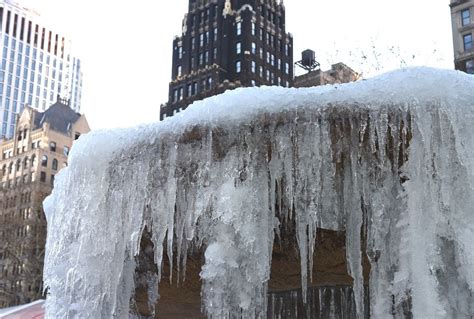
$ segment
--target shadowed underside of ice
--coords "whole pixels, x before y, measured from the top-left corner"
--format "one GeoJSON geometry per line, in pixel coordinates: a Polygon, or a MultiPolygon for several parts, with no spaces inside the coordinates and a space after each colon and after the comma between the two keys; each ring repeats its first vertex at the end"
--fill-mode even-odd
{"type": "Polygon", "coordinates": [[[69,166],[57,178],[53,194],[46,201],[48,224],[45,284],[49,289],[47,312],[49,318],[83,317],[94,318],[128,318],[136,256],[144,227],[151,229],[157,267],[160,272],[165,246],[170,261],[185,267],[187,249],[193,245],[205,249],[205,263],[202,268],[202,302],[208,316],[213,318],[266,317],[266,297],[274,238],[281,224],[294,222],[300,255],[303,293],[309,279],[317,228],[345,230],[349,272],[354,279],[354,293],[358,314],[364,313],[361,252],[365,250],[371,263],[370,286],[370,311],[373,318],[403,317],[407,306],[415,318],[471,318],[474,314],[474,213],[474,96],[474,77],[457,72],[414,67],[356,83],[307,89],[261,88],[239,89],[196,103],[184,112],[157,124],[130,129],[93,132],[77,141],[70,156],[69,166]]]}

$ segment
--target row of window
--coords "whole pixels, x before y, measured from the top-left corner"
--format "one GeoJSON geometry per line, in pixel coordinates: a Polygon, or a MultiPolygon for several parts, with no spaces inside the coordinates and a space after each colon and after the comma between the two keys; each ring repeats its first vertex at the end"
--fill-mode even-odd
{"type": "MultiPolygon", "coordinates": [[[[58,56],[64,57],[66,40],[65,38],[53,33],[52,31],[48,31],[44,28],[21,16],[8,10],[6,13],[6,18],[5,33],[10,34],[14,37],[19,38],[22,42],[24,39],[27,43],[58,56]]],[[[4,17],[4,8],[0,6],[0,28],[4,17]]]]}
{"type": "MultiPolygon", "coordinates": [[[[241,71],[241,61],[239,60],[238,59],[235,63],[235,69],[236,73],[240,73],[241,71]]],[[[251,61],[251,71],[252,73],[256,73],[257,65],[258,64],[254,61],[251,61]]],[[[289,75],[290,68],[289,70],[289,64],[287,63],[285,63],[285,68],[284,73],[288,75],[289,75]]],[[[259,67],[260,73],[260,77],[264,78],[263,77],[262,75],[264,68],[265,67],[261,66],[259,67]]],[[[274,73],[269,69],[268,68],[266,69],[267,73],[274,73]]]]}
{"type": "MultiPolygon", "coordinates": [[[[32,163],[32,167],[36,167],[36,157],[33,153],[30,160],[27,156],[23,160],[19,159],[17,160],[15,166],[13,162],[12,162],[7,166],[5,163],[2,168],[2,176],[6,176],[5,175],[14,173],[14,166],[15,168],[15,173],[20,172],[22,169],[22,162],[23,164],[23,169],[27,169],[28,168],[30,163],[32,163]]],[[[44,167],[48,167],[48,157],[47,155],[43,155],[41,161],[41,166],[44,167]]],[[[58,161],[55,157],[52,161],[51,166],[52,170],[58,170],[58,161]]]]}
{"type": "Polygon", "coordinates": [[[262,18],[267,18],[267,19],[269,22],[274,24],[280,28],[283,28],[283,17],[274,11],[270,9],[264,8],[266,7],[262,4],[260,7],[260,13],[262,18]]]}
{"type": "Polygon", "coordinates": [[[215,19],[217,18],[218,7],[219,6],[215,5],[211,15],[211,13],[210,7],[204,10],[203,10],[197,14],[190,15],[189,17],[191,24],[192,27],[202,24],[203,24],[209,20],[210,18],[215,19]]]}
{"type": "MultiPolygon", "coordinates": [[[[12,208],[17,206],[17,201],[18,197],[16,195],[14,196],[6,197],[5,202],[0,201],[0,207],[2,207],[5,209],[12,208]]],[[[21,194],[20,195],[20,200],[19,205],[29,203],[31,202],[31,192],[25,192],[21,194]]],[[[14,219],[16,217],[24,217],[21,219],[28,219],[29,217],[29,210],[27,208],[26,211],[28,215],[24,216],[23,215],[25,214],[24,209],[20,209],[22,210],[18,211],[19,216],[15,215],[17,214],[11,213],[10,219],[14,219]]]]}
{"type": "MultiPolygon", "coordinates": [[[[264,42],[269,46],[275,49],[279,49],[281,53],[288,57],[290,50],[289,43],[285,43],[280,39],[273,34],[269,32],[265,32],[264,28],[260,28],[257,30],[256,23],[252,21],[252,27],[251,31],[253,36],[257,36],[257,31],[260,39],[260,41],[264,42]]],[[[238,36],[242,34],[242,22],[236,22],[236,35],[238,36]]]]}
{"type": "MultiPolygon", "coordinates": [[[[4,151],[2,155],[2,159],[7,159],[14,156],[12,150],[8,150],[10,151],[4,151]]],[[[57,146],[56,142],[51,141],[49,145],[49,150],[52,152],[56,152],[57,148],[57,146]]],[[[31,149],[33,149],[40,148],[40,142],[39,140],[31,143],[31,149]]],[[[17,148],[17,154],[19,154],[23,153],[27,151],[26,146],[22,146],[17,148]]],[[[26,136],[27,131],[26,129],[22,131],[21,131],[18,136],[18,141],[21,141],[23,137],[21,136],[26,136]]],[[[64,146],[63,149],[63,155],[68,156],[70,150],[68,146],[64,146]]]]}
{"type": "Polygon", "coordinates": [[[177,88],[173,90],[173,97],[172,101],[175,102],[182,100],[185,96],[190,97],[204,91],[209,90],[212,88],[213,82],[212,77],[208,77],[201,80],[199,86],[197,81],[190,83],[189,83],[185,86],[177,88]],[[186,92],[185,90],[186,87],[186,92]]]}

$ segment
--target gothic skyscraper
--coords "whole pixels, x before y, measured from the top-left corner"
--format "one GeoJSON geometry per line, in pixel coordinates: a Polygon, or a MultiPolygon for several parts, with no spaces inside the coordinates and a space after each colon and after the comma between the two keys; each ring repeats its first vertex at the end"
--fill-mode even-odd
{"type": "Polygon", "coordinates": [[[171,116],[184,109],[194,101],[221,93],[230,88],[268,85],[291,86],[293,78],[293,38],[285,29],[285,8],[282,0],[189,0],[189,9],[183,21],[182,35],[174,39],[173,46],[172,80],[169,85],[169,94],[168,103],[161,106],[160,119],[171,116]]]}

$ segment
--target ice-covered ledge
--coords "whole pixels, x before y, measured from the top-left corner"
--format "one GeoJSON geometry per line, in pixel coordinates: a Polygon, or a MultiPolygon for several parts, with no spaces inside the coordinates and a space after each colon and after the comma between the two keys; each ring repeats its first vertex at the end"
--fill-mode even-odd
{"type": "Polygon", "coordinates": [[[144,226],[152,229],[156,263],[161,266],[165,244],[171,261],[185,267],[186,251],[193,244],[205,249],[205,264],[202,268],[202,301],[208,316],[222,318],[239,313],[245,318],[265,316],[267,282],[269,277],[273,241],[281,223],[296,221],[295,240],[299,245],[303,289],[307,283],[317,228],[346,229],[349,271],[354,279],[355,298],[359,313],[364,313],[361,250],[365,249],[371,263],[370,287],[372,317],[378,318],[390,317],[393,309],[401,315],[405,304],[411,304],[415,318],[441,318],[473,315],[474,263],[474,190],[474,96],[474,77],[459,72],[421,68],[412,68],[389,73],[372,79],[349,84],[306,89],[260,88],[239,89],[196,103],[184,112],[157,124],[130,129],[93,132],[81,138],[71,152],[69,166],[57,176],[54,192],[46,202],[48,234],[44,285],[49,287],[47,311],[49,318],[73,316],[94,318],[107,317],[128,318],[136,256],[144,226]],[[361,247],[361,235],[366,236],[367,247],[361,247]]]}

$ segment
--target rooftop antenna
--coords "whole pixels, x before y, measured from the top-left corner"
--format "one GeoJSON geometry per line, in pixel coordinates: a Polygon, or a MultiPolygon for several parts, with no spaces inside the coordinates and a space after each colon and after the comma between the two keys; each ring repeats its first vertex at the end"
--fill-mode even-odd
{"type": "Polygon", "coordinates": [[[310,72],[312,71],[320,68],[320,63],[315,60],[315,53],[313,50],[307,49],[302,52],[302,60],[296,62],[295,64],[307,71],[310,72]]]}

